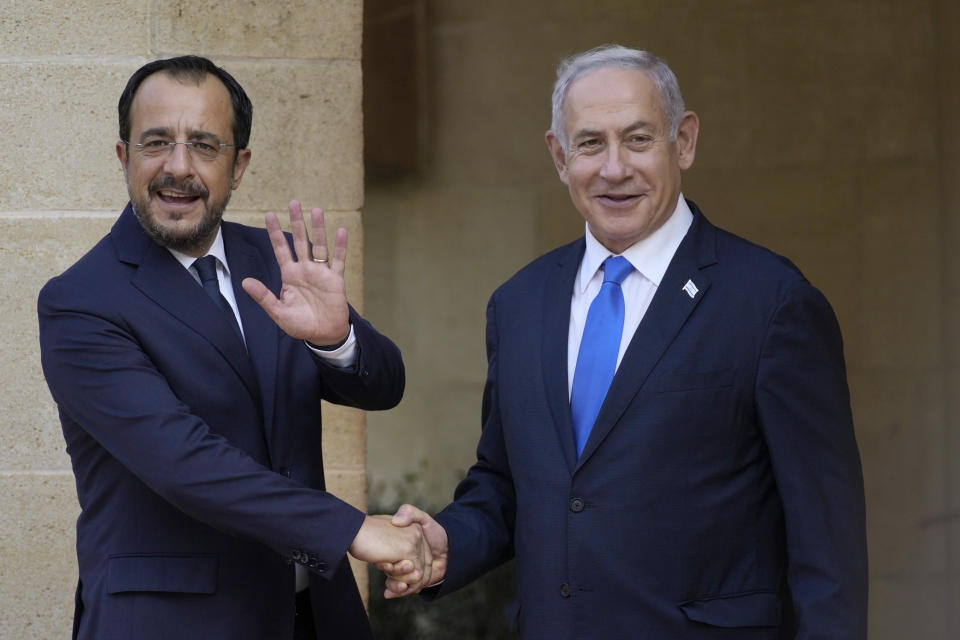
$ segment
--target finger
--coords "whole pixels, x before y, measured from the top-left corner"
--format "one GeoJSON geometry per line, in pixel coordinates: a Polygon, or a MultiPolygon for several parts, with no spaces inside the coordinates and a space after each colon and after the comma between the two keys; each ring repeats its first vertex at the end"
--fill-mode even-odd
{"type": "Polygon", "coordinates": [[[396,583],[392,585],[388,582],[388,585],[385,589],[383,594],[385,599],[396,599],[404,597],[412,593],[407,585],[400,583],[396,583]]]}
{"type": "Polygon", "coordinates": [[[312,240],[313,238],[312,253],[312,258],[322,260],[328,260],[329,256],[325,228],[324,211],[320,208],[314,208],[311,212],[312,240]]]}
{"type": "Polygon", "coordinates": [[[265,217],[265,224],[277,261],[278,265],[282,270],[286,264],[290,263],[293,259],[291,254],[289,245],[283,233],[278,219],[275,213],[269,211],[265,217]]]}
{"type": "Polygon", "coordinates": [[[291,200],[288,206],[291,230],[293,238],[297,261],[309,259],[310,255],[309,241],[300,203],[296,200],[291,200]]]}
{"type": "Polygon", "coordinates": [[[263,283],[256,279],[252,278],[245,278],[241,283],[242,289],[256,302],[261,306],[268,315],[276,321],[277,314],[280,303],[276,297],[263,283]]]}
{"type": "Polygon", "coordinates": [[[390,576],[397,577],[411,573],[415,570],[415,565],[413,561],[409,559],[405,559],[400,561],[391,563],[382,563],[386,565],[388,564],[391,566],[382,568],[377,568],[390,576]]]}
{"type": "Polygon", "coordinates": [[[411,585],[401,580],[394,579],[388,577],[385,583],[385,589],[395,595],[406,595],[411,589],[411,585]]]}
{"type": "Polygon", "coordinates": [[[338,228],[336,235],[333,256],[330,265],[335,272],[341,275],[344,273],[347,250],[347,231],[343,228],[338,228]]]}
{"type": "Polygon", "coordinates": [[[429,522],[430,516],[418,508],[410,504],[402,504],[392,518],[392,525],[401,527],[408,526],[415,522],[422,525],[425,522],[429,522]]]}

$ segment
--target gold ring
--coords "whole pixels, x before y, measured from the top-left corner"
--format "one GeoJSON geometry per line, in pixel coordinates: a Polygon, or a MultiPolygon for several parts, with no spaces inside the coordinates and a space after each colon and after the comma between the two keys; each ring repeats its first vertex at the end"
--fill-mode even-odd
{"type": "Polygon", "coordinates": [[[312,258],[312,261],[316,263],[327,263],[329,259],[323,258],[312,258]]]}

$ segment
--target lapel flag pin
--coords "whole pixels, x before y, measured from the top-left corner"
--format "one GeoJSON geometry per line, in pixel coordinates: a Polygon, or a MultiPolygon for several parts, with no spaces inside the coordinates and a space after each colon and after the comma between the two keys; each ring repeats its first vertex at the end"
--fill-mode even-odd
{"type": "Polygon", "coordinates": [[[696,286],[692,281],[688,279],[688,280],[682,289],[688,294],[691,299],[695,298],[695,297],[699,290],[696,286]]]}

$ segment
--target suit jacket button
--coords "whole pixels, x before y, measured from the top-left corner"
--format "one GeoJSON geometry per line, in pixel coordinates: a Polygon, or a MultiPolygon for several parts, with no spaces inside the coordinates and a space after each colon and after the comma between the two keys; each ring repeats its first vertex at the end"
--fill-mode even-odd
{"type": "Polygon", "coordinates": [[[564,598],[569,598],[571,594],[570,588],[567,583],[562,583],[560,586],[560,595],[564,598]]]}
{"type": "Polygon", "coordinates": [[[313,566],[316,571],[321,572],[325,572],[328,568],[328,564],[324,561],[317,561],[313,566]]]}
{"type": "Polygon", "coordinates": [[[569,505],[570,510],[575,513],[579,513],[583,511],[585,504],[583,500],[579,498],[574,498],[570,500],[569,505]]]}

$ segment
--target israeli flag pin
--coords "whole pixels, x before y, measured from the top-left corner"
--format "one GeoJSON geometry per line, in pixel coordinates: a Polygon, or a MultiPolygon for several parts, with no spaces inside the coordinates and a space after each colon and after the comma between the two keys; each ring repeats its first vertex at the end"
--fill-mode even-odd
{"type": "Polygon", "coordinates": [[[696,286],[692,281],[688,279],[686,283],[682,289],[688,294],[691,299],[695,298],[699,290],[696,286]]]}

